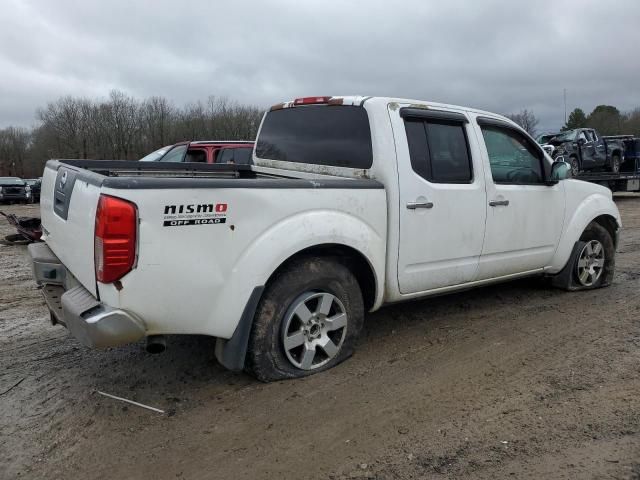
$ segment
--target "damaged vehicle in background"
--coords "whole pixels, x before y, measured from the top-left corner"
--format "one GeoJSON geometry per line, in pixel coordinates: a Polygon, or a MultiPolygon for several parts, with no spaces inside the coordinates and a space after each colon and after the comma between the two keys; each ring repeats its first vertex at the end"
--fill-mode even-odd
{"type": "Polygon", "coordinates": [[[619,173],[624,157],[624,143],[618,139],[605,139],[595,129],[587,128],[580,128],[566,131],[550,139],[547,144],[554,146],[552,157],[556,158],[562,156],[571,166],[573,176],[577,176],[580,172],[598,169],[604,169],[614,173],[619,173]]]}
{"type": "Polygon", "coordinates": [[[506,117],[465,107],[393,98],[350,96],[345,97],[306,97],[276,105],[263,116],[251,165],[143,162],[133,170],[129,161],[49,160],[44,171],[41,208],[44,243],[29,245],[35,276],[42,289],[54,323],[61,323],[85,346],[104,348],[147,339],[149,350],[162,349],[166,334],[202,334],[216,337],[215,355],[222,365],[233,370],[244,369],[263,381],[302,377],[333,367],[353,354],[366,314],[388,304],[447,293],[528,276],[547,276],[557,288],[586,291],[611,284],[621,218],[608,188],[568,178],[571,168],[565,161],[552,162],[532,137],[506,117]]]}
{"type": "Polygon", "coordinates": [[[199,163],[232,163],[246,165],[251,164],[251,154],[255,143],[251,141],[187,141],[164,147],[155,151],[140,159],[141,162],[176,162],[199,163]]]}
{"type": "Polygon", "coordinates": [[[553,153],[555,149],[554,146],[548,143],[551,139],[561,134],[561,132],[554,133],[547,133],[537,136],[536,140],[541,146],[549,156],[553,156],[553,153]]]}

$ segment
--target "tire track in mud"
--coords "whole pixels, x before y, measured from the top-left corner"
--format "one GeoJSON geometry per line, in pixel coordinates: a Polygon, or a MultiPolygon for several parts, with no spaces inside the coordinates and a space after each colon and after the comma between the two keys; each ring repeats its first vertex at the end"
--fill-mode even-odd
{"type": "MultiPolygon", "coordinates": [[[[147,356],[139,344],[102,352],[83,349],[62,328],[51,326],[39,293],[32,283],[25,247],[0,247],[0,393],[24,376],[25,380],[0,399],[0,451],[8,452],[0,463],[0,478],[122,478],[273,478],[297,472],[300,478],[514,478],[590,478],[598,475],[629,479],[640,463],[640,405],[637,393],[640,389],[640,292],[640,198],[627,198],[619,204],[626,226],[619,245],[618,268],[612,287],[594,292],[568,293],[551,290],[533,279],[383,309],[368,317],[356,356],[329,372],[299,381],[263,385],[248,377],[224,371],[215,363],[211,339],[188,337],[172,339],[165,355],[147,356]],[[172,411],[172,416],[154,415],[92,394],[97,389],[172,411]]],[[[0,223],[0,237],[11,232],[0,223]]]]}

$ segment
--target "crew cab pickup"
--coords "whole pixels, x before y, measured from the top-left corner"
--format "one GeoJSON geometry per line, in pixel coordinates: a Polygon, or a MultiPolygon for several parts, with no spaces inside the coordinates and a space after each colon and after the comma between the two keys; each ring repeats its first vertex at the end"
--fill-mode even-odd
{"type": "Polygon", "coordinates": [[[580,128],[564,132],[549,140],[548,144],[554,147],[552,154],[554,158],[562,156],[571,164],[573,176],[577,176],[579,172],[597,169],[607,169],[613,173],[619,173],[624,159],[624,145],[622,141],[614,138],[603,138],[595,129],[585,128],[580,128]]]}
{"type": "Polygon", "coordinates": [[[310,97],[275,105],[263,118],[253,154],[254,166],[49,160],[43,176],[41,207],[45,243],[30,245],[36,280],[42,286],[54,322],[64,324],[84,345],[108,347],[171,334],[202,334],[216,337],[216,357],[227,369],[245,369],[263,381],[304,376],[332,367],[352,354],[366,314],[384,305],[528,276],[547,275],[555,286],[570,290],[604,287],[612,281],[620,217],[608,188],[568,178],[571,166],[564,162],[554,162],[526,132],[505,117],[473,109],[414,100],[362,97],[310,97]]]}

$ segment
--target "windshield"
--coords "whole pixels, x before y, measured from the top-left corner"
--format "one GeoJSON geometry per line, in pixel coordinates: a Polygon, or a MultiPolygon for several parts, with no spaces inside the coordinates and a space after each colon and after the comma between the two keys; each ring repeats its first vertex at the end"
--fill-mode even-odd
{"type": "Polygon", "coordinates": [[[180,162],[184,161],[185,153],[187,149],[188,145],[187,144],[183,144],[174,147],[164,156],[157,161],[164,162],[180,162]]]}
{"type": "Polygon", "coordinates": [[[569,141],[575,141],[576,139],[577,134],[578,130],[572,130],[561,134],[553,138],[556,140],[564,142],[569,141]]]}
{"type": "Polygon", "coordinates": [[[14,177],[0,177],[0,185],[17,185],[21,186],[25,184],[24,183],[20,178],[14,177]]]}
{"type": "Polygon", "coordinates": [[[556,133],[552,133],[554,134],[544,134],[539,136],[537,140],[538,143],[540,144],[544,144],[560,134],[556,133]]]}
{"type": "Polygon", "coordinates": [[[171,146],[165,146],[147,155],[139,160],[140,161],[158,161],[170,150],[171,146]]]}

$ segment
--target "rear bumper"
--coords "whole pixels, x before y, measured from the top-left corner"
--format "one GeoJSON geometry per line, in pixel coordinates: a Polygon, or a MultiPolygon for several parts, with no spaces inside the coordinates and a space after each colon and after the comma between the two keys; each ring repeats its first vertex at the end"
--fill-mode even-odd
{"type": "Polygon", "coordinates": [[[28,248],[32,259],[34,276],[37,283],[43,287],[42,291],[53,321],[63,325],[84,345],[96,348],[104,348],[117,346],[137,341],[146,335],[146,330],[143,322],[127,311],[110,307],[100,302],[73,277],[45,243],[32,243],[28,248]]]}

